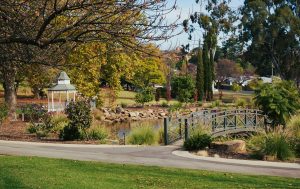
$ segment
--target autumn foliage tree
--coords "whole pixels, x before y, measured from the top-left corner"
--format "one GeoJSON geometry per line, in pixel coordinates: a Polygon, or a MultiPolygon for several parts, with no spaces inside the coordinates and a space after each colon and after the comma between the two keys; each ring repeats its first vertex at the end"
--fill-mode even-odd
{"type": "Polygon", "coordinates": [[[164,19],[166,14],[173,10],[175,6],[169,4],[165,1],[150,0],[144,1],[135,0],[129,1],[78,0],[74,1],[40,0],[23,1],[17,0],[1,0],[0,5],[0,70],[3,76],[5,95],[5,100],[8,104],[10,108],[10,113],[14,111],[16,104],[15,79],[17,71],[20,67],[20,64],[46,64],[54,66],[64,61],[67,54],[82,43],[99,42],[116,45],[129,49],[140,50],[140,45],[152,40],[164,40],[172,37],[172,33],[176,27],[176,23],[166,23],[164,19]]]}
{"type": "Polygon", "coordinates": [[[238,64],[233,61],[226,59],[221,59],[217,62],[216,69],[216,79],[217,79],[219,83],[221,83],[226,79],[229,77],[237,77],[242,75],[243,73],[243,69],[238,64]]]}

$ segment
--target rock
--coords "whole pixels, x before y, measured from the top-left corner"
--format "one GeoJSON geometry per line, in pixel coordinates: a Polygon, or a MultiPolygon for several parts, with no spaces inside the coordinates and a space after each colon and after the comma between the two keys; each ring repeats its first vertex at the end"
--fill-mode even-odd
{"type": "Polygon", "coordinates": [[[137,121],[141,119],[140,117],[132,117],[131,120],[133,121],[137,121]]]}
{"type": "Polygon", "coordinates": [[[105,108],[101,108],[102,112],[106,114],[109,114],[109,111],[105,108]]]}
{"type": "Polygon", "coordinates": [[[152,109],[148,109],[148,113],[151,113],[149,114],[153,113],[153,110],[152,109]]]}
{"type": "Polygon", "coordinates": [[[116,106],[116,112],[117,114],[121,114],[121,113],[125,112],[123,108],[118,106],[117,108],[116,106]]]}
{"type": "Polygon", "coordinates": [[[219,158],[221,157],[217,154],[214,154],[213,157],[215,158],[219,158]]]}
{"type": "Polygon", "coordinates": [[[109,124],[112,124],[114,122],[110,120],[105,120],[103,121],[109,124]]]}
{"type": "Polygon", "coordinates": [[[200,156],[208,157],[209,156],[207,151],[205,150],[199,150],[199,152],[198,150],[196,154],[200,156]]]}
{"type": "Polygon", "coordinates": [[[212,148],[220,151],[236,153],[241,153],[246,151],[246,145],[245,141],[241,140],[231,140],[233,141],[217,142],[213,142],[211,145],[212,148]]]}
{"type": "Polygon", "coordinates": [[[162,117],[166,116],[166,113],[162,112],[159,112],[158,115],[162,117]]]}
{"type": "Polygon", "coordinates": [[[136,117],[138,115],[134,112],[129,112],[129,117],[136,117]]]}

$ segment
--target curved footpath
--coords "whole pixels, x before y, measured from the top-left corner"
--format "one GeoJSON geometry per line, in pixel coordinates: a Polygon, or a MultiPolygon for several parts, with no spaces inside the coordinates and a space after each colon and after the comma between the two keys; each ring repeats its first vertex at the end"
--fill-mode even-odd
{"type": "Polygon", "coordinates": [[[289,177],[300,178],[300,164],[290,163],[268,162],[245,160],[234,160],[219,158],[201,157],[190,154],[184,151],[180,151],[180,146],[140,146],[128,145],[124,146],[114,145],[98,145],[76,144],[64,144],[25,142],[13,141],[4,141],[0,140],[0,154],[12,155],[33,156],[78,160],[107,162],[111,163],[134,164],[182,168],[207,170],[237,173],[261,175],[267,175],[289,177]]]}

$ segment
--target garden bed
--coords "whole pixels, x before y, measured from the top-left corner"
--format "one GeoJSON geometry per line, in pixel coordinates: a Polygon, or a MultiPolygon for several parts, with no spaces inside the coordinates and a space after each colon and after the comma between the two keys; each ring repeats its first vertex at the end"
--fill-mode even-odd
{"type": "Polygon", "coordinates": [[[300,158],[295,158],[294,160],[290,160],[282,161],[274,159],[271,157],[268,158],[270,159],[260,159],[256,158],[249,152],[240,152],[242,153],[236,152],[230,152],[222,151],[214,149],[205,149],[207,150],[191,151],[189,152],[191,153],[198,156],[206,157],[223,158],[229,159],[248,160],[259,160],[263,161],[280,162],[299,163],[300,165],[300,158]]]}
{"type": "Polygon", "coordinates": [[[54,143],[75,144],[98,144],[101,142],[94,140],[88,140],[90,141],[84,140],[64,141],[60,140],[58,136],[53,134],[48,137],[39,138],[34,134],[29,134],[27,131],[27,127],[26,122],[18,121],[5,121],[0,127],[0,140],[22,141],[29,142],[35,142],[54,143]]]}

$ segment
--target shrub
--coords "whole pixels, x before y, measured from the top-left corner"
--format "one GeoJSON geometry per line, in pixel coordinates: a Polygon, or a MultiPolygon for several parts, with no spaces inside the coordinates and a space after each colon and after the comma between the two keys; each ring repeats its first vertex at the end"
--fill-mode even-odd
{"type": "Polygon", "coordinates": [[[8,108],[6,104],[0,104],[0,126],[4,120],[5,120],[8,115],[8,108]]]}
{"type": "Polygon", "coordinates": [[[160,144],[164,144],[164,129],[161,127],[158,131],[158,143],[160,144]]]}
{"type": "Polygon", "coordinates": [[[220,107],[222,102],[219,100],[217,100],[213,102],[212,101],[211,108],[220,107]]]}
{"type": "Polygon", "coordinates": [[[242,108],[246,107],[247,103],[247,101],[245,99],[239,98],[235,101],[235,105],[238,107],[244,107],[242,108]]]}
{"type": "Polygon", "coordinates": [[[291,142],[290,144],[289,137],[284,133],[282,133],[277,131],[271,133],[258,135],[251,137],[247,144],[250,150],[252,150],[255,155],[261,158],[265,156],[274,156],[276,159],[281,160],[286,160],[290,159],[295,156],[294,155],[292,149],[291,142]]]}
{"type": "Polygon", "coordinates": [[[293,82],[289,81],[278,81],[271,84],[264,84],[259,87],[255,92],[256,93],[255,100],[256,105],[272,120],[272,126],[274,127],[280,125],[286,125],[286,121],[291,115],[295,114],[300,107],[299,98],[299,92],[297,88],[293,82]]]}
{"type": "Polygon", "coordinates": [[[105,129],[105,128],[99,126],[95,126],[90,128],[87,130],[87,136],[83,137],[83,139],[92,140],[98,140],[102,142],[108,137],[108,133],[105,129]]]}
{"type": "Polygon", "coordinates": [[[237,92],[242,90],[242,88],[239,84],[235,83],[234,82],[231,88],[233,92],[234,91],[237,92]]]}
{"type": "Polygon", "coordinates": [[[56,133],[57,132],[61,132],[66,125],[68,125],[69,121],[69,120],[65,114],[57,114],[52,116],[51,121],[52,126],[51,131],[52,132],[56,133]]]}
{"type": "Polygon", "coordinates": [[[36,132],[36,136],[39,138],[45,137],[48,136],[48,132],[44,130],[37,130],[36,132]]]}
{"type": "Polygon", "coordinates": [[[149,102],[153,100],[154,99],[153,90],[151,87],[146,87],[148,88],[145,88],[140,91],[136,94],[135,99],[136,102],[141,104],[143,105],[147,102],[149,102]]]}
{"type": "Polygon", "coordinates": [[[36,133],[37,130],[36,125],[35,125],[31,123],[30,123],[27,128],[27,132],[32,133],[30,134],[36,133]]]}
{"type": "Polygon", "coordinates": [[[157,141],[157,134],[154,130],[154,129],[148,126],[143,126],[145,127],[140,127],[134,128],[131,132],[128,137],[128,141],[130,144],[143,145],[143,144],[152,145],[156,143],[157,141]]]}
{"type": "Polygon", "coordinates": [[[29,114],[32,116],[28,127],[27,130],[30,133],[36,133],[36,134],[38,138],[47,136],[52,130],[53,129],[53,125],[51,121],[51,117],[50,113],[46,113],[48,112],[41,110],[39,111],[41,112],[29,114]]]}
{"type": "Polygon", "coordinates": [[[287,124],[287,130],[290,134],[293,141],[293,148],[295,152],[298,157],[300,156],[300,114],[297,114],[291,118],[287,124]]]}
{"type": "Polygon", "coordinates": [[[291,117],[291,118],[287,124],[287,129],[296,137],[300,138],[300,114],[298,114],[296,115],[291,117]]]}
{"type": "Polygon", "coordinates": [[[190,138],[185,141],[184,144],[184,148],[187,150],[191,151],[196,150],[200,150],[205,148],[209,146],[212,141],[212,139],[210,135],[202,132],[201,131],[197,131],[192,134],[191,134],[190,138]]]}
{"type": "Polygon", "coordinates": [[[193,100],[195,88],[195,83],[191,76],[176,76],[172,78],[171,85],[172,91],[171,89],[171,94],[173,98],[175,98],[181,102],[189,102],[192,100],[193,100]]]}
{"type": "Polygon", "coordinates": [[[203,106],[203,102],[201,101],[197,101],[197,105],[198,107],[202,107],[203,106]]]}
{"type": "Polygon", "coordinates": [[[71,102],[69,103],[65,110],[67,114],[68,119],[70,120],[67,126],[65,127],[64,128],[60,134],[60,137],[65,140],[69,140],[80,139],[81,137],[81,132],[85,133],[86,135],[86,131],[91,125],[92,119],[90,105],[88,101],[81,100],[83,101],[71,102]]]}
{"type": "Polygon", "coordinates": [[[26,105],[25,105],[20,108],[22,114],[23,112],[24,114],[24,116],[29,119],[29,122],[40,122],[43,117],[47,114],[47,110],[41,105],[35,104],[28,104],[26,105]]]}
{"type": "Polygon", "coordinates": [[[128,104],[123,102],[121,104],[122,109],[123,108],[127,108],[128,106],[128,104]]]}
{"type": "Polygon", "coordinates": [[[176,112],[180,110],[182,107],[182,103],[178,102],[178,103],[173,104],[169,106],[168,111],[170,113],[176,112]]]}
{"type": "Polygon", "coordinates": [[[164,102],[161,103],[161,106],[167,108],[165,107],[169,107],[169,104],[168,103],[164,101],[164,102]]]}
{"type": "Polygon", "coordinates": [[[73,140],[82,138],[82,134],[79,128],[77,127],[71,126],[73,125],[68,124],[68,125],[63,128],[63,129],[60,133],[59,137],[63,139],[64,140],[73,140]]]}

